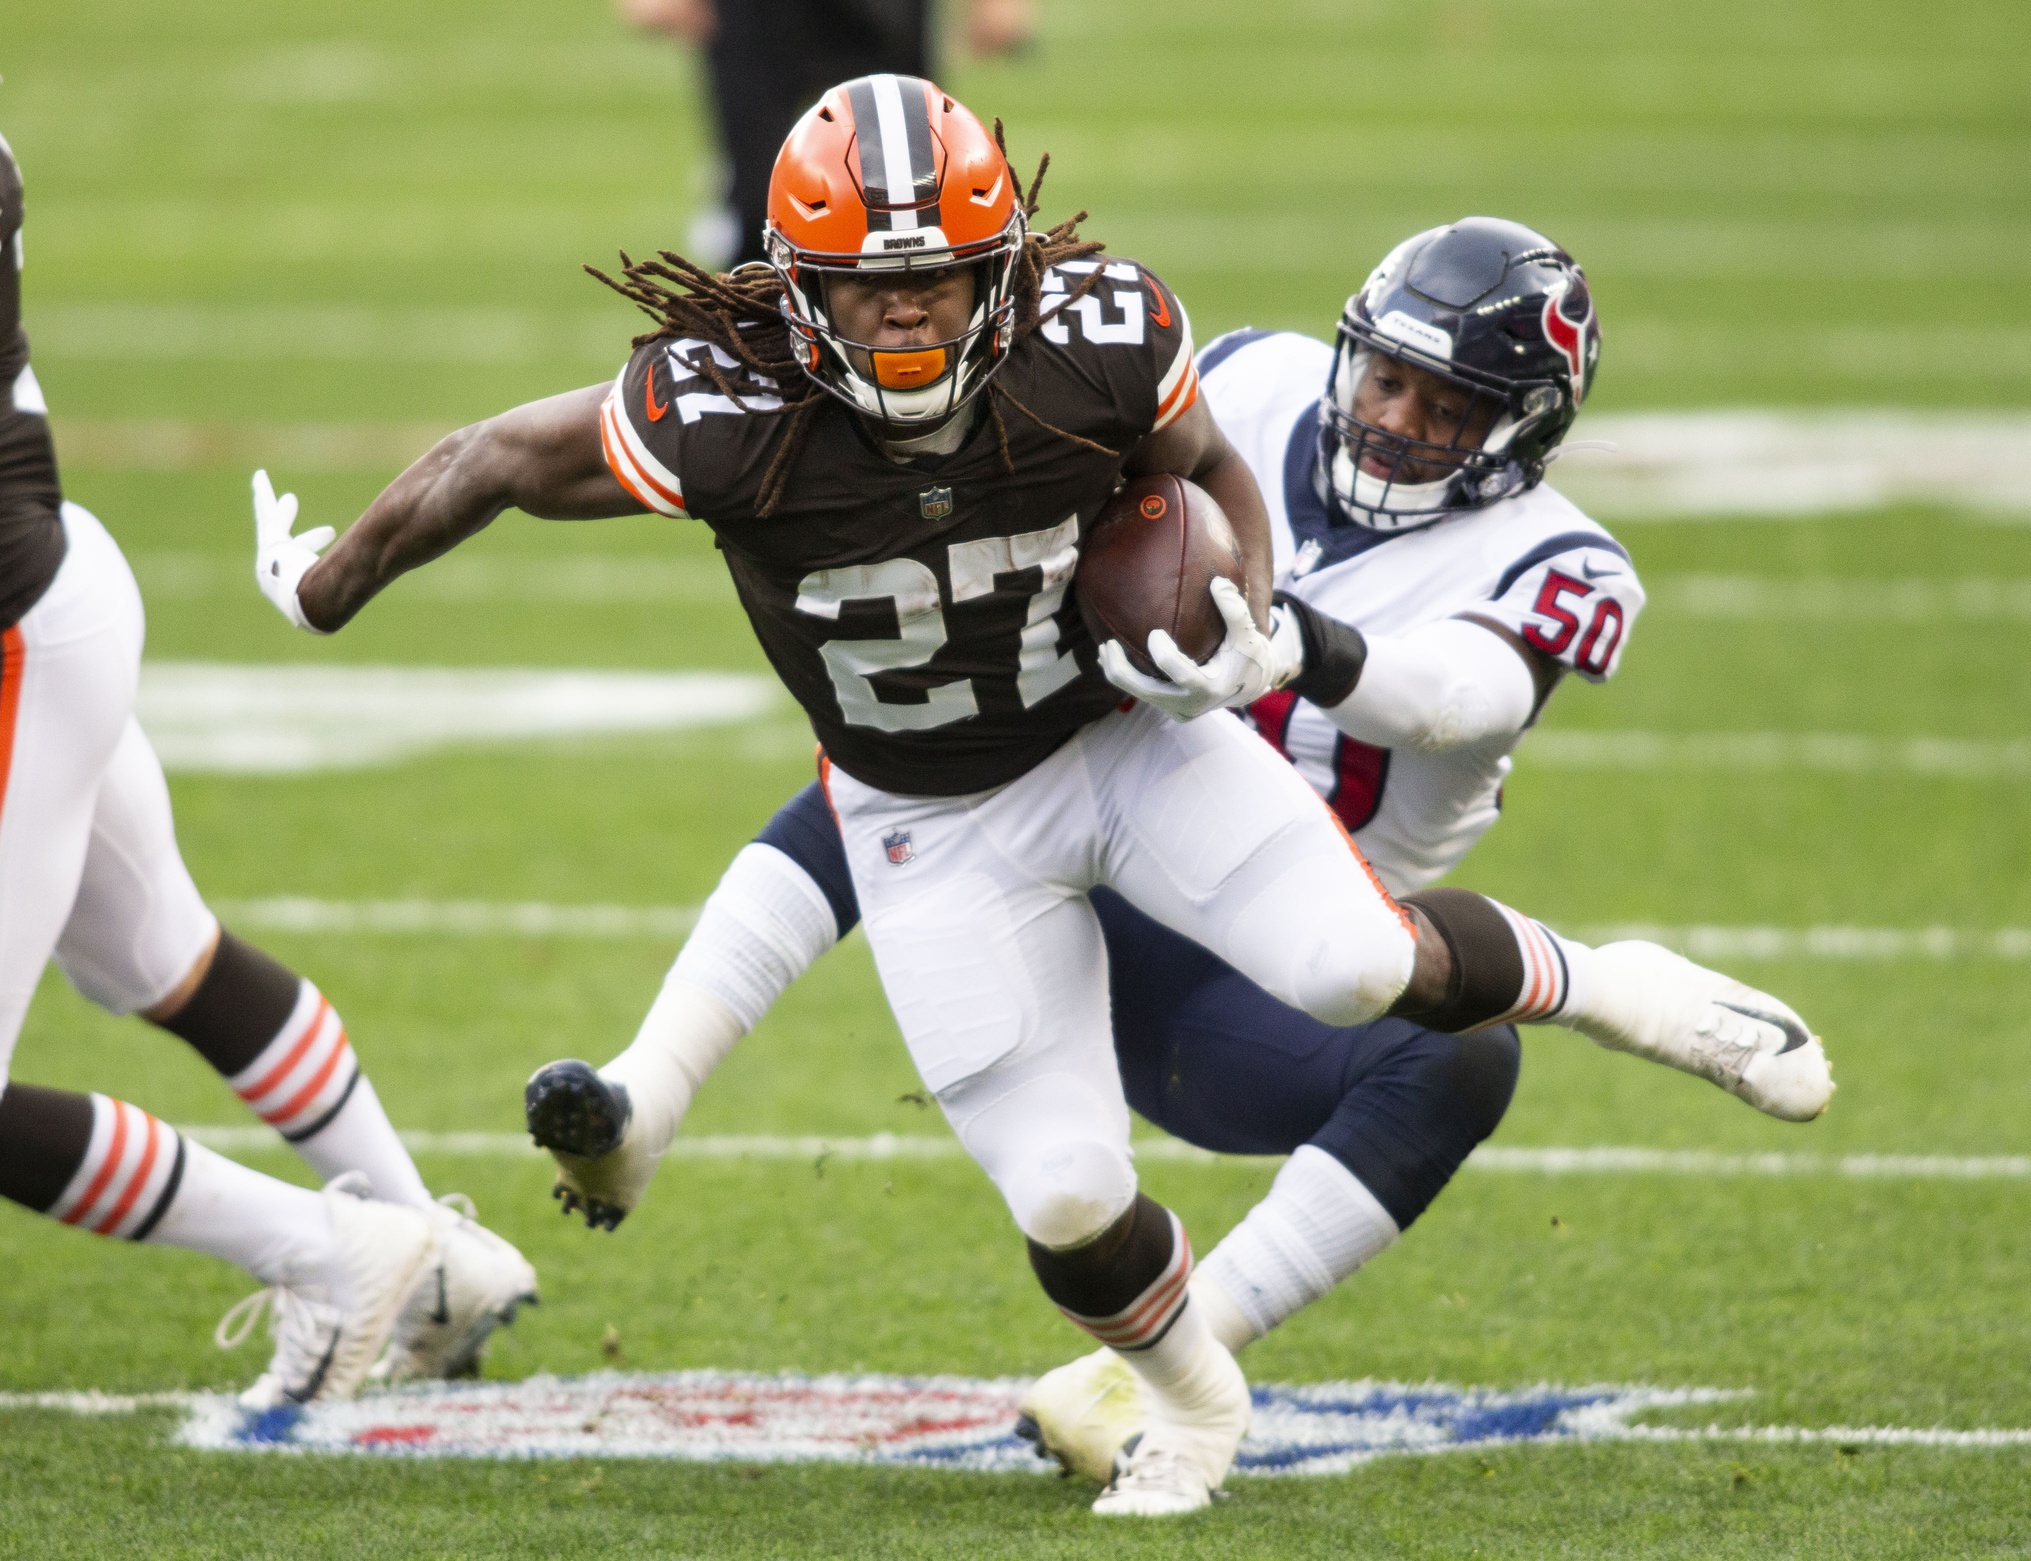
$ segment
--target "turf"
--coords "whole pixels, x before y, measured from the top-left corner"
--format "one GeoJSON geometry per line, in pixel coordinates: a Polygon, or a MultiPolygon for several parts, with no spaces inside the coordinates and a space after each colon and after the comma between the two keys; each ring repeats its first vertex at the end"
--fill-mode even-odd
{"type": "MultiPolygon", "coordinates": [[[[702,533],[648,520],[556,528],[510,515],[469,548],[483,564],[681,568],[660,600],[561,602],[400,587],[334,642],[290,634],[245,586],[245,472],[237,460],[162,463],[119,450],[133,420],[170,420],[250,448],[274,425],[449,425],[612,373],[633,325],[576,264],[680,239],[705,177],[693,72],[666,47],[625,36],[601,6],[366,0],[314,17],[240,0],[27,0],[0,38],[0,122],[28,170],[30,326],[66,450],[68,488],[114,527],[149,593],[151,655],[198,660],[761,668],[702,533]]],[[[1388,242],[1471,209],[1525,217],[1582,255],[1608,325],[1598,405],[2031,405],[2031,18],[2006,0],[1934,6],[1450,0],[1051,3],[1030,59],[949,73],[969,101],[1007,118],[1019,158],[1052,150],[1051,201],[1179,286],[1201,337],[1244,323],[1320,330],[1388,242]]],[[[1100,1531],[1060,1482],[834,1469],[423,1465],[179,1452],[161,1415],[99,1419],[0,1413],[1,1555],[772,1555],[2003,1556],[2031,1549],[2025,1451],[1604,1445],[1383,1460],[1342,1479],[1243,1483],[1219,1511],[1173,1529],[1100,1531]]],[[[1751,1389],[1723,1418],[1776,1425],[2031,1426],[2021,1241],[2031,1183],[1510,1176],[1469,1172],[1393,1254],[1248,1355],[1262,1380],[1626,1381],[1751,1389]]],[[[465,1186],[542,1268],[546,1300],[496,1346],[492,1376],[607,1367],[674,1368],[1023,1372],[1080,1347],[1040,1300],[994,1194],[965,1163],[682,1163],[613,1238],[559,1221],[537,1160],[426,1161],[433,1186],[465,1186]]],[[[174,778],[182,843],[209,894],[696,903],[730,854],[809,773],[808,735],[787,716],[732,735],[470,749],[342,776],[174,778]]],[[[2031,820],[2021,780],[1534,769],[1526,748],[1499,827],[1458,877],[1558,922],[2031,926],[2031,820]]],[[[1765,962],[1743,972],[1791,996],[1830,1037],[1843,1089],[1827,1121],[1793,1129],[1551,1030],[1535,1032],[1502,1143],[2031,1154],[2030,980],[2021,964],[1765,962]]],[[[644,940],[266,937],[332,993],[398,1122],[421,1129],[514,1129],[520,1079],[542,1059],[617,1049],[654,991],[672,950],[644,940]]],[[[1612,686],[1561,692],[1552,727],[2020,738],[2031,718],[2025,625],[1727,622],[1654,610],[1612,686]]],[[[97,1243],[0,1209],[1,1389],[227,1387],[255,1369],[206,1339],[241,1279],[197,1257],[97,1243]]],[[[935,1133],[858,938],[802,982],[699,1100],[700,1132],[935,1133]]],[[[1646,576],[2031,577],[2031,532],[1916,507],[1810,521],[1626,526],[1646,576]]],[[[174,1040],[96,1013],[52,978],[29,1019],[16,1076],[114,1091],[183,1122],[237,1121],[231,1095],[174,1040]]],[[[1267,1184],[1265,1165],[1150,1166],[1205,1247],[1267,1184]]],[[[279,475],[319,520],[356,513],[400,460],[279,475]]]]}

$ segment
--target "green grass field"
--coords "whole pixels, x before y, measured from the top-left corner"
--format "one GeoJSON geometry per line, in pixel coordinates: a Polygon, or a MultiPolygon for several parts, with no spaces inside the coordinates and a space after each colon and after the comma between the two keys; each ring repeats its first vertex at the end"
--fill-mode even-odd
{"type": "MultiPolygon", "coordinates": [[[[307,425],[366,428],[379,459],[276,466],[312,520],[345,523],[435,428],[612,374],[634,326],[576,265],[679,240],[702,187],[703,130],[690,66],[588,4],[357,1],[316,16],[239,0],[24,0],[0,23],[0,122],[28,175],[27,314],[74,496],[107,520],[149,589],[151,656],[212,661],[763,669],[702,531],[643,520],[557,528],[510,515],[470,547],[499,562],[685,560],[695,583],[661,600],[544,603],[396,590],[332,642],[295,634],[247,587],[246,465],[307,425]],[[185,430],[194,458],[128,448],[143,423],[185,430]]],[[[1090,232],[1161,269],[1191,305],[1199,339],[1244,323],[1326,331],[1340,301],[1395,238],[1470,210],[1499,210],[1552,232],[1588,265],[1608,330],[1599,407],[2031,405],[2031,14],[2019,3],[1657,2],[1048,0],[1032,57],[946,73],[976,108],[1006,117],[1017,157],[1054,153],[1047,209],[1091,208],[1090,232]]],[[[1172,1527],[1099,1529],[1079,1488],[1049,1480],[790,1466],[426,1464],[182,1452],[167,1414],[101,1418],[0,1410],[0,1554],[27,1556],[2007,1556],[2031,1552],[2031,1449],[1704,1443],[1527,1447],[1379,1461],[1339,1479],[1241,1482],[1220,1510],[1172,1527]]],[[[2031,1427],[2024,1240],[2031,1180],[1468,1173],[1397,1250],[1244,1358],[1260,1381],[1627,1382],[1753,1390],[1688,1419],[1789,1426],[2031,1427]]],[[[619,1234],[594,1236],[557,1218],[537,1159],[426,1158],[433,1187],[464,1187],[542,1269],[545,1300],[495,1346],[490,1376],[568,1373],[622,1366],[1028,1374],[1082,1349],[1038,1294],[998,1198],[967,1163],[676,1162],[619,1234]]],[[[731,732],[456,750],[346,775],[172,777],[183,847],[208,894],[695,905],[731,854],[809,774],[809,741],[789,715],[731,732]]],[[[1502,824],[1456,877],[1564,925],[2031,927],[2031,815],[2022,766],[1971,779],[1893,771],[1556,770],[1523,752],[1502,824]]],[[[1561,692],[1550,730],[1830,733],[2016,743],[2031,729],[2025,617],[1721,621],[1673,606],[1672,581],[1717,574],[1785,582],[2031,580],[2031,530],[1945,509],[1906,508],[1784,522],[1630,523],[1621,532],[1658,596],[1614,685],[1561,692]]],[[[1740,973],[1789,996],[1826,1034],[1842,1088],[1830,1117],[1805,1129],[1770,1123],[1708,1088],[1537,1030],[1500,1144],[1986,1156],[2031,1154],[2031,968],[1972,958],[1754,961],[1740,973]]],[[[673,953],[657,939],[262,935],[330,992],[400,1126],[513,1131],[522,1079],[541,1060],[624,1045],[673,953]]],[[[208,1259],[95,1241],[0,1210],[0,1390],[230,1388],[259,1368],[208,1340],[244,1280],[208,1259]]],[[[691,1127],[707,1133],[937,1134],[857,937],[807,977],[702,1095],[691,1127]]],[[[237,1122],[235,1100],[177,1041],[93,1011],[52,976],[16,1053],[16,1078],[117,1093],[179,1123],[237,1122]]],[[[1274,1171],[1250,1163],[1150,1165],[1146,1180],[1209,1247],[1274,1171]]]]}

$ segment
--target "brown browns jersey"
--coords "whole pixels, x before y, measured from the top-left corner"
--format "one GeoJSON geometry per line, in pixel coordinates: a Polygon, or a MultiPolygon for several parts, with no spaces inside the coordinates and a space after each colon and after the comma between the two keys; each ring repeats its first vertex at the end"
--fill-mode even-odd
{"type": "Polygon", "coordinates": [[[1123,458],[1140,439],[1181,415],[1198,397],[1186,311],[1162,283],[1131,261],[1068,263],[1045,277],[1045,323],[1014,348],[996,383],[1040,419],[1117,453],[1105,454],[1048,431],[998,397],[1014,473],[1006,469],[992,417],[983,408],[964,444],[950,456],[899,463],[880,450],[862,418],[830,398],[817,408],[779,504],[766,519],[755,514],[762,478],[787,431],[779,391],[701,340],[662,338],[636,350],[602,408],[602,440],[614,474],[644,506],[671,517],[694,516],[711,525],[765,654],[810,719],[831,760],[868,785],[901,794],[954,795],[994,788],[1021,775],[1122,699],[1097,671],[1097,652],[1068,593],[1084,533],[1118,481],[1123,458]],[[711,352],[751,410],[722,393],[696,367],[711,352]],[[1068,309],[1052,306],[1098,265],[1105,275],[1068,309]]]}
{"type": "Polygon", "coordinates": [[[40,391],[30,368],[28,340],[21,323],[20,280],[22,257],[23,186],[18,166],[4,137],[0,137],[0,629],[10,628],[39,600],[60,567],[67,546],[60,519],[61,496],[56,461],[40,391]]]}

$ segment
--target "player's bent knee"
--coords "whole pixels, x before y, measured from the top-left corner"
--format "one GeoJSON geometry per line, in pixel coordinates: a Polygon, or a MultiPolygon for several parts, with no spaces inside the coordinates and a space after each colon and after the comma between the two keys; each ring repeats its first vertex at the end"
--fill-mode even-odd
{"type": "Polygon", "coordinates": [[[1462,1128],[1477,1144],[1490,1136],[1501,1121],[1512,1098],[1520,1071],[1520,1041],[1515,1027],[1504,1025],[1459,1035],[1451,1072],[1454,1097],[1460,1113],[1462,1128]]]}
{"type": "Polygon", "coordinates": [[[1077,1248],[1094,1241],[1132,1207],[1138,1190],[1134,1170],[1123,1147],[1095,1141],[1076,1141],[1049,1146],[1006,1179],[1001,1189],[1020,1230],[1037,1245],[1057,1252],[1077,1248]]]}

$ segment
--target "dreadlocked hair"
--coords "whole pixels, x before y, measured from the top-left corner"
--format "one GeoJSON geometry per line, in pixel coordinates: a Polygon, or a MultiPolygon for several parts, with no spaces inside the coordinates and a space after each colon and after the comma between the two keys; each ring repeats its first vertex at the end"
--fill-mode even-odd
{"type": "MultiPolygon", "coordinates": [[[[589,264],[583,270],[632,302],[653,322],[653,328],[632,338],[632,348],[676,337],[701,339],[780,388],[780,406],[755,406],[710,353],[687,361],[745,413],[788,418],[787,430],[763,475],[756,501],[757,516],[767,517],[778,507],[809,430],[813,414],[831,397],[805,373],[781,308],[785,285],[771,267],[751,262],[730,272],[712,273],[671,250],[659,250],[654,258],[637,261],[621,250],[619,279],[589,264]]],[[[1051,267],[1103,253],[1105,244],[1079,237],[1078,227],[1089,215],[1083,210],[1043,232],[1028,231],[1013,268],[1014,344],[1023,341],[1043,323],[1042,278],[1051,267]]],[[[1002,403],[1057,438],[1111,457],[1122,453],[1049,423],[1005,389],[997,376],[987,384],[988,407],[1004,468],[1014,470],[1002,403]]],[[[1025,221],[1034,218],[1050,158],[1045,153],[1021,201],[1025,221]]],[[[1062,300],[1065,306],[1088,293],[1102,278],[1097,266],[1062,300]]],[[[1002,121],[993,124],[997,146],[1008,161],[1002,121]]]]}

